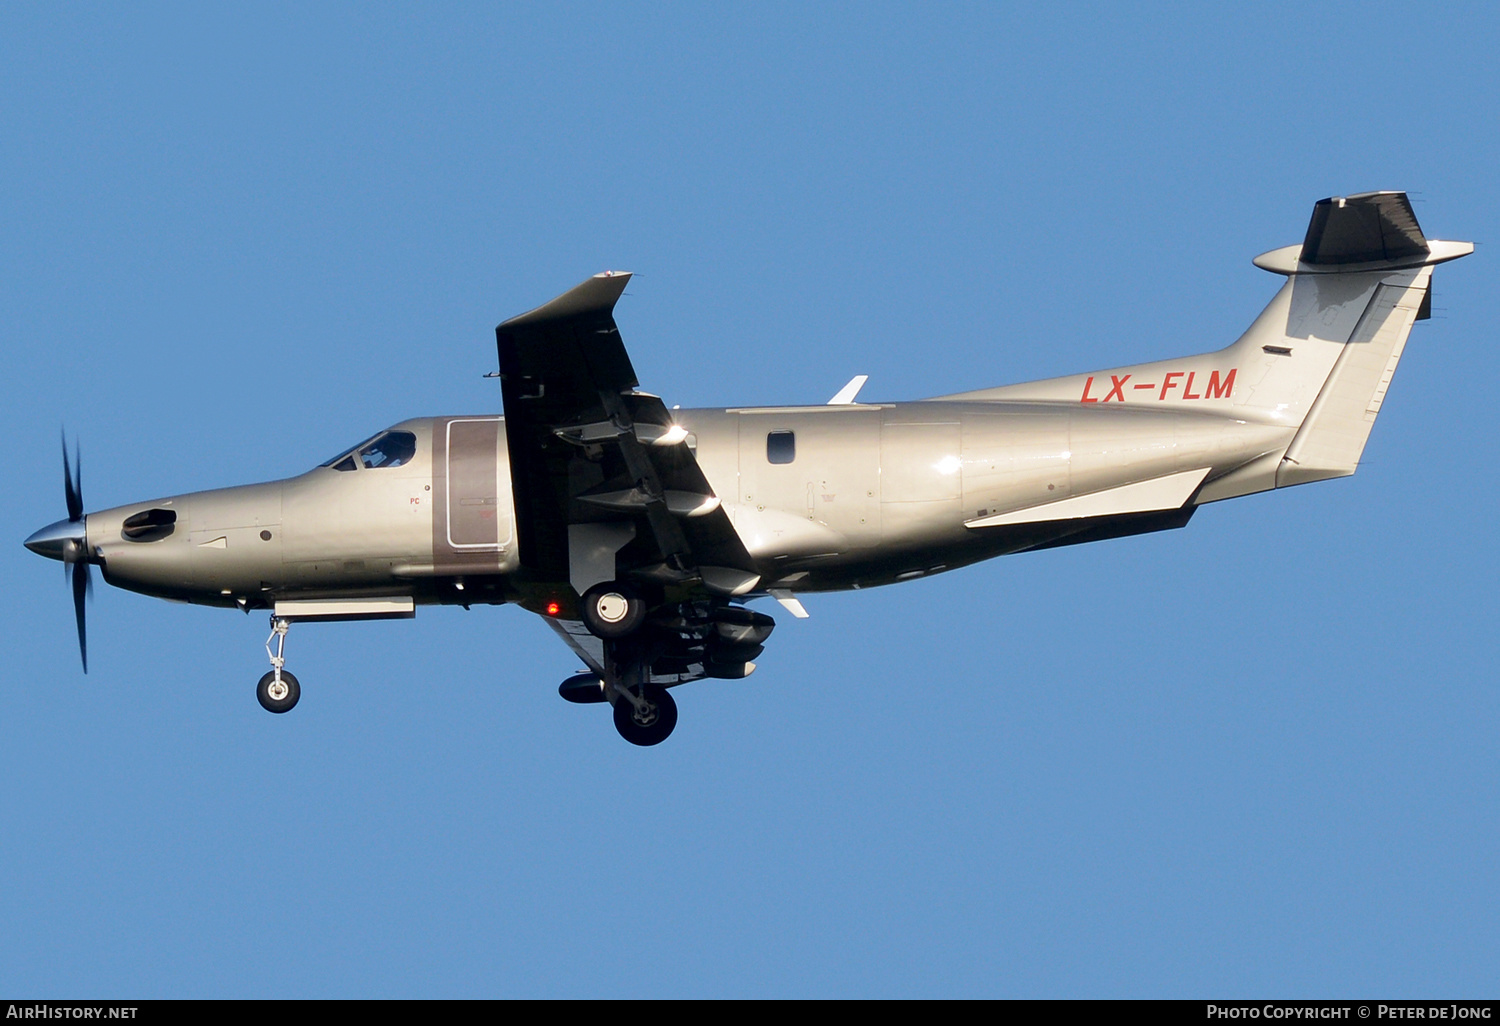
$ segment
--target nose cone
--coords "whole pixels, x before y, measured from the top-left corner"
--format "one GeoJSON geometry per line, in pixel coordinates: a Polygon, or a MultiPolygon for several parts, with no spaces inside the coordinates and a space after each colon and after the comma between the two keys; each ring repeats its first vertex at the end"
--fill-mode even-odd
{"type": "Polygon", "coordinates": [[[28,549],[40,555],[62,561],[66,561],[70,553],[82,549],[86,542],[85,522],[81,520],[60,520],[32,534],[24,543],[28,549]]]}

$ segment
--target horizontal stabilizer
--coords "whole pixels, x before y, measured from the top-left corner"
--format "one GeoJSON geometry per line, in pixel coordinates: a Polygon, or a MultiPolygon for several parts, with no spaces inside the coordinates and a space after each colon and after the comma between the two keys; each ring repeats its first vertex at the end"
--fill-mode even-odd
{"type": "Polygon", "coordinates": [[[1303,243],[1272,250],[1255,258],[1256,267],[1282,274],[1341,273],[1413,268],[1452,260],[1473,252],[1472,244],[1427,239],[1420,228],[1405,192],[1373,192],[1317,201],[1303,243]]]}
{"type": "Polygon", "coordinates": [[[1210,468],[1202,468],[1169,475],[1011,512],[988,516],[965,522],[967,528],[980,528],[1178,509],[1185,504],[1206,476],[1210,468]]]}
{"type": "Polygon", "coordinates": [[[1301,262],[1313,265],[1344,264],[1380,261],[1398,261],[1426,254],[1429,248],[1405,192],[1376,192],[1321,200],[1316,204],[1302,248],[1301,262]]]}

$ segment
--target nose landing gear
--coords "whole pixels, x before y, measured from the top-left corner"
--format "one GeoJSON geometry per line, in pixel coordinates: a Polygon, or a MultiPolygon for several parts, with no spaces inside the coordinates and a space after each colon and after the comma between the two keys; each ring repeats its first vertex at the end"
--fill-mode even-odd
{"type": "Polygon", "coordinates": [[[300,683],[291,672],[282,671],[278,679],[276,671],[265,673],[257,685],[256,692],[258,701],[267,711],[280,714],[290,711],[297,703],[300,698],[300,683]]]}
{"type": "Polygon", "coordinates": [[[266,642],[266,650],[273,669],[261,678],[256,687],[257,698],[262,707],[270,712],[280,714],[290,711],[300,700],[300,683],[294,675],[284,670],[284,647],[290,624],[288,618],[272,616],[270,620],[272,631],[266,642]],[[275,653],[270,649],[273,639],[276,644],[275,653]]]}

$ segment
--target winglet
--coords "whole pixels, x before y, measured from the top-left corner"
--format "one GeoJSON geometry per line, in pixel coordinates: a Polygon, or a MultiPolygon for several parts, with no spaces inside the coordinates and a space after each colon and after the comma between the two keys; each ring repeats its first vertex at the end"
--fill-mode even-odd
{"type": "MultiPolygon", "coordinates": [[[[596,275],[538,307],[502,322],[496,329],[499,369],[507,408],[522,395],[534,398],[564,385],[582,368],[620,392],[635,389],[639,382],[618,334],[612,310],[632,276],[629,272],[606,272],[596,275]]],[[[596,402],[596,385],[585,380],[580,401],[596,402]]]]}
{"type": "Polygon", "coordinates": [[[868,379],[868,375],[856,375],[836,394],[825,405],[851,405],[855,403],[855,398],[868,379]]]}
{"type": "Polygon", "coordinates": [[[508,328],[593,315],[610,315],[616,302],[632,276],[632,272],[607,271],[594,276],[537,308],[504,321],[499,327],[508,328]]]}

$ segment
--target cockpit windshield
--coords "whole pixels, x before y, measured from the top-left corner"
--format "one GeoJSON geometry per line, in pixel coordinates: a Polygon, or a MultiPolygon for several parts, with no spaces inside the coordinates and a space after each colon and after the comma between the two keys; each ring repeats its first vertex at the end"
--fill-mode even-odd
{"type": "MultiPolygon", "coordinates": [[[[382,433],[371,437],[354,446],[342,451],[337,455],[319,465],[323,467],[331,467],[340,463],[368,444],[372,443],[378,439],[382,433]]],[[[354,469],[351,459],[351,465],[346,469],[354,469]]]]}
{"type": "Polygon", "coordinates": [[[332,468],[339,471],[353,471],[360,468],[373,469],[401,466],[409,463],[416,454],[416,435],[406,431],[388,431],[380,433],[324,462],[319,466],[332,468]]]}
{"type": "Polygon", "coordinates": [[[410,462],[416,451],[416,438],[413,433],[402,431],[391,431],[379,437],[373,442],[362,447],[358,454],[363,466],[369,469],[401,466],[410,462]]]}

